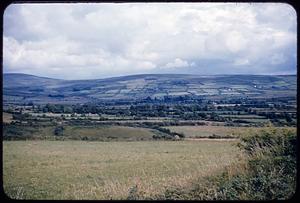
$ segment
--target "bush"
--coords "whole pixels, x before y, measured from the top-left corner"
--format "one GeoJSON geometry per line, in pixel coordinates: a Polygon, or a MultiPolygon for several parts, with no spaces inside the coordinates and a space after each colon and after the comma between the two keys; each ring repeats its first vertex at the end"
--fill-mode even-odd
{"type": "Polygon", "coordinates": [[[57,126],[54,130],[54,135],[57,136],[63,136],[64,127],[62,126],[57,126]]]}
{"type": "Polygon", "coordinates": [[[170,188],[166,190],[164,194],[158,197],[161,199],[180,199],[215,200],[263,200],[286,199],[290,198],[294,193],[296,189],[296,135],[290,131],[286,131],[278,132],[272,129],[267,132],[265,131],[258,134],[242,138],[238,146],[242,149],[247,157],[245,163],[241,162],[232,166],[227,168],[223,173],[215,176],[203,178],[197,181],[189,188],[170,188]],[[232,167],[236,170],[233,174],[232,167]]]}
{"type": "Polygon", "coordinates": [[[33,135],[37,130],[35,127],[22,125],[23,124],[12,123],[10,124],[4,124],[3,127],[3,140],[22,140],[31,139],[35,136],[33,135]]]}

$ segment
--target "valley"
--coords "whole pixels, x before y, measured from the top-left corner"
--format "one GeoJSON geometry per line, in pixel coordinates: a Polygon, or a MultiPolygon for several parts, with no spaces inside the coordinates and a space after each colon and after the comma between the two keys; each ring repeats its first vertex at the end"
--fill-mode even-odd
{"type": "MultiPolygon", "coordinates": [[[[268,165],[261,163],[254,167],[277,167],[275,156],[269,154],[264,145],[273,145],[276,150],[288,150],[283,156],[293,150],[297,122],[296,75],[273,76],[251,75],[228,75],[206,76],[170,74],[136,75],[94,80],[61,80],[22,74],[3,74],[3,144],[4,188],[6,194],[13,199],[98,199],[130,200],[143,199],[155,200],[160,199],[207,200],[219,195],[220,199],[230,199],[232,194],[237,194],[236,199],[256,198],[253,192],[243,196],[246,192],[241,193],[222,192],[223,186],[235,191],[234,185],[222,185],[238,179],[237,184],[250,184],[253,179],[251,160],[263,160],[270,155],[268,165]],[[246,150],[257,150],[265,153],[261,159],[246,150]],[[217,192],[206,194],[205,188],[213,188],[217,192]]],[[[279,183],[284,183],[283,178],[288,177],[288,190],[293,192],[293,172],[278,175],[279,183]]],[[[259,178],[264,178],[269,169],[265,169],[259,178]]],[[[294,163],[293,161],[280,163],[290,165],[294,163]]],[[[289,160],[290,155],[282,159],[289,160]]]]}

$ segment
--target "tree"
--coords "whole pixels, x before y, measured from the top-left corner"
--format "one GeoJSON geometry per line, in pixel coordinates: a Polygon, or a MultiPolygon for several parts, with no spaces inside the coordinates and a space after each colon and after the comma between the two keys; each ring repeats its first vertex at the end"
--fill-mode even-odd
{"type": "Polygon", "coordinates": [[[289,123],[293,121],[291,115],[290,114],[286,114],[285,117],[286,117],[286,121],[289,123]]]}
{"type": "Polygon", "coordinates": [[[62,126],[57,126],[54,131],[54,135],[58,136],[62,136],[63,135],[64,127],[62,126]]]}

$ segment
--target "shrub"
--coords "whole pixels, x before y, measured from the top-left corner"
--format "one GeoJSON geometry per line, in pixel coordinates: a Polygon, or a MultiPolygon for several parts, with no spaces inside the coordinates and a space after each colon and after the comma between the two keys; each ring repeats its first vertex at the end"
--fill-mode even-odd
{"type": "Polygon", "coordinates": [[[3,139],[6,140],[22,140],[31,139],[35,136],[33,135],[37,130],[37,129],[31,126],[25,126],[21,124],[13,123],[9,124],[4,124],[3,127],[3,139]]]}
{"type": "Polygon", "coordinates": [[[63,135],[64,127],[62,126],[57,126],[54,130],[54,135],[57,136],[62,136],[63,135]]]}
{"type": "Polygon", "coordinates": [[[294,194],[296,187],[296,135],[290,131],[284,131],[280,132],[270,129],[268,132],[264,131],[258,134],[242,138],[238,145],[244,152],[246,156],[246,162],[241,162],[229,167],[222,173],[215,176],[203,178],[195,182],[188,188],[170,188],[166,190],[164,194],[158,197],[161,199],[186,199],[209,200],[263,200],[284,199],[288,199],[294,194]],[[232,172],[233,167],[236,171],[232,172]]]}

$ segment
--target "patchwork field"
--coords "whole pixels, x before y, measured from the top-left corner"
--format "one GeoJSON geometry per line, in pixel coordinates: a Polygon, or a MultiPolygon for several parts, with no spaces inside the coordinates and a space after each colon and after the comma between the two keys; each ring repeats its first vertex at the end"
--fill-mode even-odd
{"type": "Polygon", "coordinates": [[[203,141],[202,142],[182,141],[178,142],[164,141],[122,142],[96,142],[74,141],[3,141],[3,184],[5,193],[10,197],[16,199],[126,199],[133,190],[145,199],[164,192],[167,187],[188,185],[193,180],[197,178],[210,175],[223,170],[225,166],[229,165],[236,161],[239,151],[233,142],[203,141]]]}
{"type": "Polygon", "coordinates": [[[188,95],[190,96],[201,95],[207,98],[215,96],[225,100],[228,96],[233,97],[255,98],[253,97],[272,98],[287,97],[296,95],[296,75],[271,75],[238,75],[219,75],[209,76],[176,74],[149,74],[133,75],[95,80],[61,80],[41,77],[23,74],[3,74],[3,101],[17,103],[22,101],[40,103],[60,103],[69,102],[73,103],[93,101],[97,100],[100,101],[125,99],[129,100],[133,99],[138,100],[149,97],[159,99],[166,95],[173,96],[179,96],[188,95]]]}

